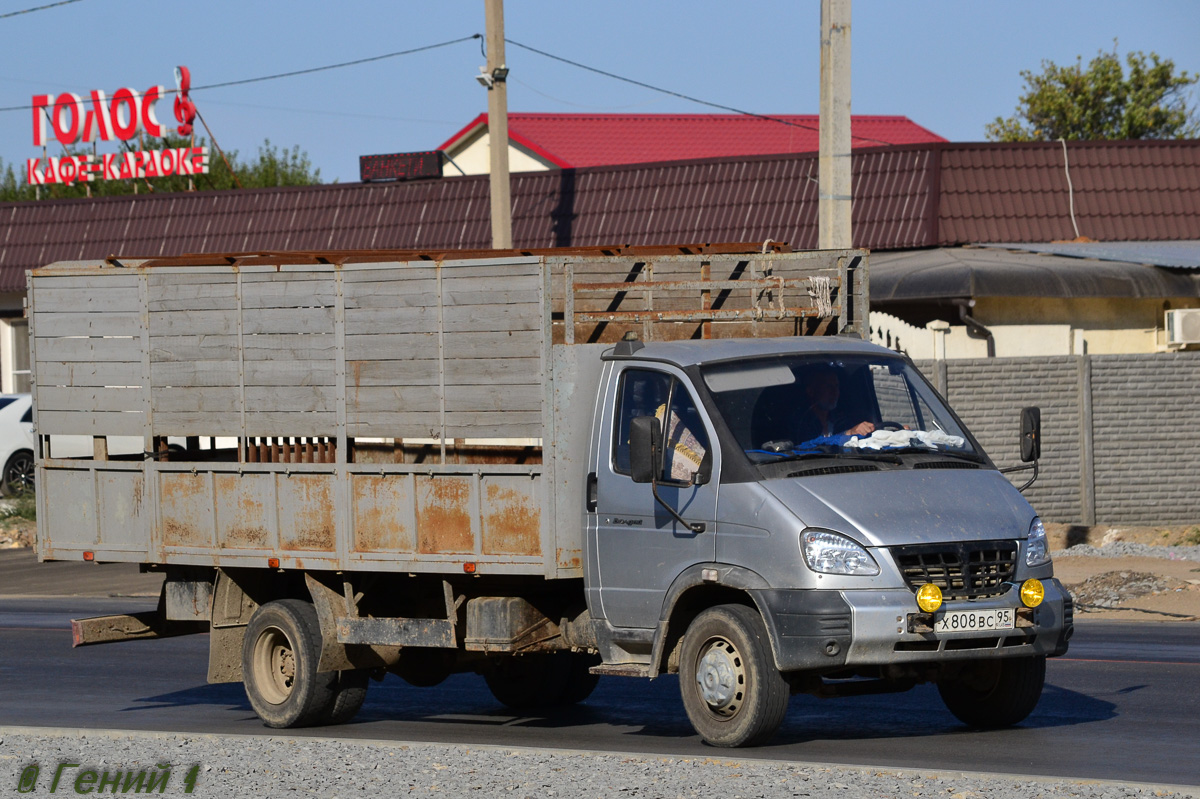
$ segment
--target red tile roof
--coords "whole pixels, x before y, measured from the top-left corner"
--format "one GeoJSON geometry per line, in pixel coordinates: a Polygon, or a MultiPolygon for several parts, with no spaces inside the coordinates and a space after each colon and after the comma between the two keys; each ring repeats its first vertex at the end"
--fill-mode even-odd
{"type": "MultiPolygon", "coordinates": [[[[222,251],[355,249],[360,248],[485,248],[491,245],[487,175],[397,183],[355,184],[0,204],[0,291],[23,291],[25,271],[57,260],[222,251]]],[[[817,155],[789,154],[516,173],[512,176],[513,234],[517,247],[535,247],[777,240],[801,250],[817,246],[817,155]]],[[[990,242],[1038,242],[1073,238],[1061,144],[941,144],[861,149],[852,157],[854,245],[889,250],[990,242]]],[[[1200,240],[1200,141],[1070,142],[1068,152],[1077,220],[1081,234],[1102,241],[1200,240]]]]}
{"type": "MultiPolygon", "coordinates": [[[[815,152],[818,148],[818,117],[814,115],[777,115],[770,119],[736,114],[566,114],[510,112],[509,117],[510,139],[562,168],[601,166],[720,157],[815,152]]],[[[851,122],[853,148],[891,145],[945,142],[943,138],[903,116],[853,116],[851,122]]],[[[438,148],[446,151],[487,124],[486,112],[477,117],[438,148]]]]}

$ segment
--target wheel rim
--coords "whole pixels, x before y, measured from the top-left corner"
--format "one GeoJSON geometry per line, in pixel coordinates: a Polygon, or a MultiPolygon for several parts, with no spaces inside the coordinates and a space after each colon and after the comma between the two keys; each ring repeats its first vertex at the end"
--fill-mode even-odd
{"type": "Polygon", "coordinates": [[[11,462],[5,474],[5,483],[16,491],[28,491],[34,489],[34,463],[32,458],[24,457],[18,457],[11,462]]]}
{"type": "Polygon", "coordinates": [[[696,679],[701,695],[710,711],[719,717],[727,718],[736,714],[742,705],[745,687],[745,672],[743,660],[733,643],[723,638],[715,638],[707,643],[698,660],[696,672],[696,679]]]}
{"type": "Polygon", "coordinates": [[[272,704],[278,705],[284,703],[290,696],[294,686],[296,673],[295,655],[290,641],[282,630],[276,627],[270,627],[262,631],[255,644],[253,663],[257,686],[263,699],[272,704]]]}

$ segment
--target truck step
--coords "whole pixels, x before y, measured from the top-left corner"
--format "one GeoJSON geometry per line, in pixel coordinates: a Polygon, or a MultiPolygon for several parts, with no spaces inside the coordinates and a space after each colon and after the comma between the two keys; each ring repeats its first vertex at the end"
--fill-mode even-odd
{"type": "Polygon", "coordinates": [[[590,667],[589,672],[595,675],[608,676],[641,677],[647,678],[651,676],[650,666],[646,664],[630,663],[620,663],[616,664],[602,664],[590,667]]]}

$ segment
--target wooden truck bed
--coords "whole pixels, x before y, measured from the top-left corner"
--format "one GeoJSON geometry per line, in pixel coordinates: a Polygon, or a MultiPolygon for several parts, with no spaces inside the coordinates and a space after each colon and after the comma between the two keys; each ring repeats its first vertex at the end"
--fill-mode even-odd
{"type": "Polygon", "coordinates": [[[590,417],[589,370],[599,370],[599,353],[575,344],[610,344],[632,331],[644,339],[806,334],[865,329],[866,269],[862,252],[748,253],[710,247],[435,255],[408,252],[262,253],[56,263],[29,274],[29,308],[38,465],[38,549],[40,558],[282,568],[580,576],[580,532],[573,462],[586,453],[587,430],[574,429],[590,417]],[[52,459],[51,436],[94,435],[93,459],[52,459]],[[107,457],[107,436],[142,436],[143,457],[107,457]]]}

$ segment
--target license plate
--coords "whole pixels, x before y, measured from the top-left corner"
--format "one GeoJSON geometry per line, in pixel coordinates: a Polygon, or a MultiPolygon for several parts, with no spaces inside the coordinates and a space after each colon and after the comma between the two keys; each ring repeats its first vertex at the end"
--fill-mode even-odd
{"type": "Polygon", "coordinates": [[[959,632],[1005,630],[1014,629],[1015,610],[1011,609],[992,609],[975,611],[948,611],[937,617],[935,623],[935,632],[959,632]]]}

